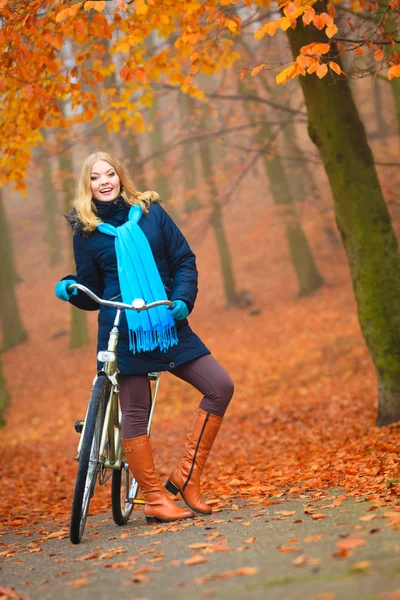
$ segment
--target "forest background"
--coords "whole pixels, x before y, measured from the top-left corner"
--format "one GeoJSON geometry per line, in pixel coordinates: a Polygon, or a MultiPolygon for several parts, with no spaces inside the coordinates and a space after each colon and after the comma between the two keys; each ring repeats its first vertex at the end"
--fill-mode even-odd
{"type": "MultiPolygon", "coordinates": [[[[190,323],[234,378],[236,393],[215,448],[212,477],[205,473],[209,491],[219,497],[239,496],[265,499],[342,485],[351,495],[396,500],[400,487],[398,472],[398,422],[400,418],[399,257],[395,231],[399,231],[399,96],[396,62],[398,5],[286,3],[284,16],[268,3],[184,3],[130,2],[26,3],[1,1],[2,80],[0,247],[1,264],[0,305],[2,346],[0,378],[1,415],[5,422],[0,441],[5,471],[1,503],[6,527],[23,526],[32,516],[67,518],[74,479],[75,421],[83,417],[95,366],[96,315],[83,313],[55,299],[53,288],[60,277],[72,271],[71,238],[62,215],[70,206],[80,165],[87,154],[98,149],[115,153],[129,168],[139,190],[158,190],[167,210],[180,226],[197,256],[201,291],[190,323]],[[272,37],[278,27],[289,32],[272,37]]],[[[194,390],[166,375],[153,431],[161,475],[167,475],[179,456],[187,423],[199,400],[194,390]]],[[[109,504],[105,492],[95,497],[94,510],[102,510],[109,504]]]]}

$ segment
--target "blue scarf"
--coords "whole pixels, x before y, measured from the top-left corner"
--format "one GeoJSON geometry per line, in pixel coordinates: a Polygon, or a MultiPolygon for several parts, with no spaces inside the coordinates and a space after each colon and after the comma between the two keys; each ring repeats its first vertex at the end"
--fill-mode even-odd
{"type": "MultiPolygon", "coordinates": [[[[127,222],[119,227],[106,223],[99,224],[98,229],[103,233],[115,237],[115,247],[117,259],[118,275],[123,302],[130,305],[135,298],[143,298],[148,303],[158,300],[166,300],[167,296],[148,241],[138,224],[142,214],[141,205],[135,205],[130,208],[127,222]]],[[[129,331],[129,348],[133,353],[151,351],[157,348],[165,352],[172,346],[177,345],[178,341],[176,325],[167,306],[160,306],[146,311],[138,312],[126,310],[126,314],[129,331]]]]}

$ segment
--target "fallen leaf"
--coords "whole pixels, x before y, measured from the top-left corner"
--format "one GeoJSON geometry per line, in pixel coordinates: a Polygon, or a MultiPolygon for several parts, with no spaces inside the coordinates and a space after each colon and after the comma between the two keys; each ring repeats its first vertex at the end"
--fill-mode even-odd
{"type": "Polygon", "coordinates": [[[347,550],[365,545],[367,543],[366,540],[360,539],[350,538],[348,538],[337,542],[336,545],[338,548],[347,550]]]}
{"type": "Polygon", "coordinates": [[[208,562],[208,558],[197,553],[195,553],[191,558],[184,560],[184,564],[191,566],[203,563],[208,562]]]}
{"type": "Polygon", "coordinates": [[[89,554],[88,554],[76,559],[76,560],[80,561],[84,561],[94,559],[98,557],[99,555],[99,553],[98,552],[94,552],[89,554]]]}
{"type": "Polygon", "coordinates": [[[89,580],[85,578],[81,578],[68,582],[67,581],[67,585],[74,589],[77,588],[84,586],[89,584],[89,580]]]}
{"type": "Polygon", "coordinates": [[[360,571],[370,568],[372,565],[372,561],[366,560],[365,560],[354,564],[355,565],[352,565],[351,569],[356,570],[362,570],[360,571]]]}
{"type": "Polygon", "coordinates": [[[301,548],[292,546],[294,547],[279,546],[278,548],[280,552],[285,553],[292,552],[296,552],[301,551],[301,548]]]}
{"type": "Polygon", "coordinates": [[[295,566],[299,566],[303,565],[306,561],[307,560],[307,556],[305,554],[301,554],[303,555],[300,555],[294,559],[292,564],[295,566]]]}
{"type": "Polygon", "coordinates": [[[316,534],[318,535],[309,536],[305,538],[304,537],[304,542],[309,543],[321,540],[323,536],[322,534],[316,534]]]}
{"type": "Polygon", "coordinates": [[[132,581],[135,583],[146,583],[149,581],[149,577],[143,574],[137,574],[139,575],[135,575],[132,577],[132,581]]]}
{"type": "Polygon", "coordinates": [[[281,511],[276,511],[276,514],[278,514],[286,516],[292,516],[296,514],[296,511],[291,511],[283,510],[281,511]]]}

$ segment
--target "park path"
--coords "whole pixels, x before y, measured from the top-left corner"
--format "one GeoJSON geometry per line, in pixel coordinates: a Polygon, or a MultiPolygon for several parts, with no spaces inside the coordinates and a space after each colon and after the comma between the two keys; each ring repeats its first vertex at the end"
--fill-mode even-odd
{"type": "Polygon", "coordinates": [[[345,497],[342,490],[338,488],[288,500],[277,499],[277,504],[245,504],[239,499],[229,499],[211,516],[163,526],[147,526],[141,512],[135,512],[127,526],[120,528],[113,523],[109,513],[91,516],[81,545],[71,546],[68,537],[68,523],[62,526],[44,522],[19,534],[3,533],[0,539],[2,545],[0,579],[3,594],[2,599],[21,598],[35,600],[93,599],[100,600],[117,597],[121,600],[182,600],[199,598],[293,600],[390,600],[400,597],[400,507],[380,505],[345,497]]]}

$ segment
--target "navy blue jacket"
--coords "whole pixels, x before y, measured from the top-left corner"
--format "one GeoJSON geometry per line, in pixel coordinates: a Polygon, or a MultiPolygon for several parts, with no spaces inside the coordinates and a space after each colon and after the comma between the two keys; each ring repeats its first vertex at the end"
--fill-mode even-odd
{"type": "MultiPolygon", "coordinates": [[[[169,300],[183,300],[192,312],[197,294],[197,273],[195,257],[182,233],[160,204],[151,204],[148,214],[143,214],[138,223],[148,240],[169,300]]],[[[99,297],[122,301],[119,283],[115,247],[115,238],[96,230],[89,234],[83,232],[82,224],[71,212],[68,219],[74,231],[73,244],[77,273],[63,278],[72,279],[89,288],[99,297]]],[[[191,360],[210,353],[198,336],[190,329],[187,319],[177,322],[179,344],[165,352],[158,350],[146,353],[132,353],[129,349],[128,329],[126,317],[123,312],[120,324],[120,336],[117,350],[118,368],[122,375],[137,374],[144,374],[148,372],[170,370],[191,360]]],[[[129,208],[121,197],[117,201],[108,203],[95,201],[98,214],[102,221],[117,227],[125,223],[128,219],[129,208]]],[[[116,313],[114,308],[100,306],[98,321],[98,350],[106,350],[109,335],[116,313]]],[[[79,290],[77,295],[72,296],[69,301],[77,307],[86,310],[99,310],[99,305],[79,290]]]]}

